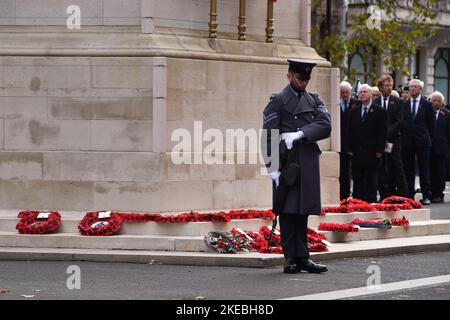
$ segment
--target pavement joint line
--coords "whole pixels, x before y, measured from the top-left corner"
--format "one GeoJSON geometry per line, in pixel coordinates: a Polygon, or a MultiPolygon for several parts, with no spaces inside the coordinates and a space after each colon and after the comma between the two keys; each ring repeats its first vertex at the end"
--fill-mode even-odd
{"type": "Polygon", "coordinates": [[[369,286],[335,291],[313,294],[281,299],[279,300],[334,300],[357,297],[377,295],[380,294],[424,287],[437,286],[435,285],[450,283],[450,275],[441,275],[443,276],[430,277],[383,284],[371,287],[369,286]]]}

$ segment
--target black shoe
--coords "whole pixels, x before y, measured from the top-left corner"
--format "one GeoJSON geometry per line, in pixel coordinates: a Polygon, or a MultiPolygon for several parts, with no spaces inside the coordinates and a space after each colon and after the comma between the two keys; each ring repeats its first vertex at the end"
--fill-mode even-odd
{"type": "Polygon", "coordinates": [[[424,205],[430,205],[431,203],[431,201],[427,198],[425,198],[419,201],[424,205]]]}
{"type": "Polygon", "coordinates": [[[299,270],[297,265],[294,259],[288,259],[290,258],[286,259],[286,264],[284,267],[283,272],[286,273],[292,274],[300,272],[300,268],[299,270]]]}
{"type": "Polygon", "coordinates": [[[318,273],[327,272],[328,270],[326,266],[325,265],[317,264],[312,261],[309,259],[302,259],[297,262],[297,267],[299,271],[304,270],[311,273],[318,273]]]}
{"type": "Polygon", "coordinates": [[[435,197],[437,198],[433,198],[431,201],[431,203],[444,203],[444,199],[441,197],[435,197]]]}

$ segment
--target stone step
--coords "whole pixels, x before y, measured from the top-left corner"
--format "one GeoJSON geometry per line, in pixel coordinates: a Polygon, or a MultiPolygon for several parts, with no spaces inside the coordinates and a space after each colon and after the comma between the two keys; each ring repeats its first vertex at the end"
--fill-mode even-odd
{"type": "Polygon", "coordinates": [[[335,243],[340,242],[349,242],[371,240],[398,238],[404,238],[421,236],[434,235],[450,234],[450,220],[432,220],[428,221],[419,221],[411,222],[409,228],[399,227],[393,227],[390,229],[368,228],[360,228],[359,232],[349,233],[341,232],[319,231],[324,234],[325,234],[329,242],[335,243]]]}
{"type": "MultiPolygon", "coordinates": [[[[273,220],[261,219],[244,219],[240,220],[233,220],[228,223],[215,222],[177,223],[160,224],[152,222],[142,223],[124,223],[119,232],[120,235],[153,235],[157,236],[161,235],[170,236],[203,236],[210,231],[229,231],[236,226],[248,230],[253,230],[257,231],[262,225],[271,225],[273,220]]],[[[61,215],[62,221],[57,233],[78,233],[78,225],[86,212],[74,211],[58,211],[61,215]]],[[[16,225],[19,220],[17,216],[21,210],[0,210],[0,232],[14,232],[16,229],[16,225]]],[[[211,213],[221,211],[221,210],[202,210],[201,213],[211,213]]],[[[161,213],[161,215],[174,215],[182,213],[180,212],[169,212],[165,213],[161,213]]],[[[257,208],[254,210],[267,210],[267,208],[257,208]]],[[[222,210],[227,212],[234,209],[222,210]]]]}
{"type": "MultiPolygon", "coordinates": [[[[0,247],[0,261],[85,261],[105,263],[129,263],[204,266],[248,267],[267,268],[280,266],[284,264],[284,256],[279,254],[262,254],[254,252],[239,254],[220,254],[213,252],[191,252],[169,251],[89,249],[74,249],[54,248],[8,247],[0,247]]],[[[432,251],[450,251],[450,235],[434,235],[417,237],[361,241],[346,243],[336,243],[329,247],[329,252],[317,253],[311,253],[312,259],[316,262],[348,258],[375,257],[405,254],[413,254],[432,251]]]]}
{"type": "MultiPolygon", "coordinates": [[[[203,236],[210,231],[229,231],[235,227],[239,227],[245,230],[257,231],[263,225],[271,225],[273,221],[262,219],[254,219],[250,220],[233,220],[228,223],[217,223],[205,222],[160,224],[151,222],[143,223],[124,223],[119,232],[120,235],[143,235],[166,236],[203,236]]],[[[410,221],[428,221],[430,218],[430,209],[415,209],[391,213],[381,212],[365,212],[334,214],[328,214],[325,216],[309,216],[309,226],[315,228],[322,222],[335,223],[349,223],[356,218],[364,220],[378,218],[400,218],[405,217],[410,221]]],[[[57,233],[78,233],[78,225],[85,213],[83,212],[60,212],[63,221],[57,233]]],[[[16,216],[19,211],[3,210],[0,213],[0,231],[7,232],[14,232],[16,224],[19,220],[16,216]]],[[[201,211],[206,213],[209,211],[201,211]]]]}
{"type": "Polygon", "coordinates": [[[40,235],[23,235],[12,232],[0,232],[0,243],[2,247],[50,248],[83,249],[99,249],[122,250],[140,250],[163,251],[174,251],[201,252],[210,251],[204,243],[202,236],[191,237],[175,236],[142,236],[130,235],[100,236],[83,236],[79,234],[71,233],[64,233],[40,235]]]}
{"type": "Polygon", "coordinates": [[[365,212],[343,213],[329,213],[324,216],[310,216],[308,220],[308,225],[313,228],[318,227],[319,224],[323,222],[332,223],[349,223],[355,219],[367,220],[371,219],[380,218],[386,219],[387,218],[400,218],[404,217],[410,221],[426,221],[430,220],[430,209],[425,208],[423,209],[405,210],[401,210],[397,212],[392,212],[390,213],[377,211],[375,212],[365,212]]]}
{"type": "MultiPolygon", "coordinates": [[[[143,235],[166,236],[202,236],[211,231],[230,231],[232,228],[237,227],[247,230],[257,231],[262,225],[271,225],[273,220],[257,219],[253,219],[251,220],[233,220],[227,223],[215,222],[217,223],[206,222],[161,224],[152,222],[140,223],[124,223],[119,231],[118,235],[143,235]]],[[[78,233],[78,226],[81,219],[71,219],[63,219],[57,233],[78,233]]],[[[6,218],[0,218],[0,232],[12,232],[16,230],[16,225],[19,219],[10,217],[6,218]]]]}
{"type": "MultiPolygon", "coordinates": [[[[185,251],[196,252],[210,251],[203,242],[203,235],[199,236],[178,236],[134,235],[118,235],[106,237],[95,237],[83,236],[77,233],[62,233],[42,235],[22,235],[15,232],[0,232],[0,243],[2,247],[56,248],[89,249],[139,250],[185,251]]],[[[329,242],[348,242],[396,238],[403,238],[419,236],[433,235],[450,234],[450,220],[432,220],[430,221],[412,222],[409,228],[395,227],[389,230],[370,228],[361,228],[359,232],[355,233],[322,232],[327,236],[329,242]]]]}

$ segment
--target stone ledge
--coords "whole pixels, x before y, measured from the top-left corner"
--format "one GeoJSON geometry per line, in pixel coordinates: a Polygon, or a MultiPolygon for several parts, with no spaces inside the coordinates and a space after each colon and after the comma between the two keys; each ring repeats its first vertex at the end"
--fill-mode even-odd
{"type": "Polygon", "coordinates": [[[308,220],[308,225],[311,227],[317,227],[322,222],[340,223],[342,224],[349,223],[355,219],[367,220],[377,218],[389,219],[394,218],[400,218],[404,217],[411,222],[416,221],[426,221],[430,220],[430,209],[416,209],[412,210],[401,210],[397,212],[388,213],[379,211],[369,212],[340,213],[330,213],[325,216],[310,216],[308,220]]]}
{"type": "Polygon", "coordinates": [[[132,57],[161,56],[175,58],[182,58],[208,60],[233,61],[287,65],[286,57],[300,57],[314,60],[322,67],[331,67],[330,63],[318,55],[314,49],[305,45],[302,41],[292,39],[276,39],[274,44],[269,44],[262,41],[257,37],[246,41],[243,47],[241,41],[231,40],[229,35],[224,34],[221,39],[209,39],[204,32],[198,31],[183,32],[183,30],[168,28],[158,28],[157,33],[149,34],[142,34],[138,32],[103,32],[99,29],[92,28],[93,32],[66,32],[62,31],[52,32],[44,28],[41,32],[25,29],[21,32],[4,32],[8,30],[19,30],[12,28],[2,28],[0,34],[0,41],[3,45],[0,49],[0,56],[76,56],[80,57],[89,56],[124,56],[132,57]],[[255,55],[245,54],[252,51],[255,55]],[[262,53],[267,56],[257,56],[262,53]]]}
{"type": "Polygon", "coordinates": [[[405,238],[421,236],[425,236],[446,234],[450,234],[450,220],[430,220],[428,221],[419,221],[411,222],[409,228],[399,227],[392,227],[392,229],[362,228],[358,232],[352,233],[331,232],[327,231],[320,231],[327,236],[328,241],[335,243],[343,243],[374,240],[397,238],[405,238]]]}

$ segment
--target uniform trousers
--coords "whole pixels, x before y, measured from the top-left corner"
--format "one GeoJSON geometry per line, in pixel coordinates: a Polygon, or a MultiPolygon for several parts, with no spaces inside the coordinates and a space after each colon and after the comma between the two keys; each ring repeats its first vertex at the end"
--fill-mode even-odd
{"type": "Polygon", "coordinates": [[[309,254],[307,237],[307,233],[308,215],[294,214],[288,214],[284,213],[279,215],[280,228],[281,234],[281,241],[284,254],[286,259],[308,259],[310,255],[309,254]]]}

